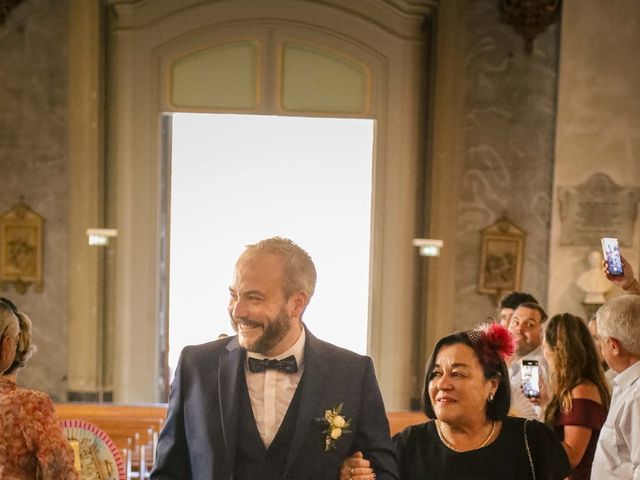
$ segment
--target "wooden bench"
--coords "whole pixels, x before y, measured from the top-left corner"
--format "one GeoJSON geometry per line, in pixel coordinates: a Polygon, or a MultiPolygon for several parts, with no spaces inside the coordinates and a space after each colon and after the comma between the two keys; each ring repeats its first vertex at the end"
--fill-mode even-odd
{"type": "MultiPolygon", "coordinates": [[[[166,416],[167,404],[134,404],[58,403],[55,408],[60,420],[71,419],[83,420],[97,426],[108,435],[119,449],[127,448],[129,438],[133,438],[137,432],[142,442],[146,442],[148,429],[159,432],[166,416]]],[[[408,426],[426,421],[426,417],[423,412],[409,411],[388,411],[387,416],[389,421],[391,434],[395,434],[408,426]]]]}
{"type": "Polygon", "coordinates": [[[141,404],[79,403],[74,402],[70,403],[59,403],[54,406],[60,420],[72,419],[85,421],[94,424],[106,433],[120,450],[127,448],[129,438],[133,439],[138,432],[141,442],[148,442],[148,430],[159,432],[164,422],[167,408],[166,404],[141,404]]]}

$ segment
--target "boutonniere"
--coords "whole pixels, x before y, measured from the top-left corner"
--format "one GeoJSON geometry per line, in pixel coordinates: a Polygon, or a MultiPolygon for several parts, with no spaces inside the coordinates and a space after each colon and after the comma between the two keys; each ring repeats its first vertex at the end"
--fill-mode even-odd
{"type": "Polygon", "coordinates": [[[316,418],[315,421],[325,429],[321,432],[325,434],[325,451],[336,448],[336,441],[340,439],[343,434],[351,433],[348,429],[350,423],[350,419],[346,419],[342,414],[343,403],[341,403],[334,408],[325,410],[324,418],[316,418]]]}

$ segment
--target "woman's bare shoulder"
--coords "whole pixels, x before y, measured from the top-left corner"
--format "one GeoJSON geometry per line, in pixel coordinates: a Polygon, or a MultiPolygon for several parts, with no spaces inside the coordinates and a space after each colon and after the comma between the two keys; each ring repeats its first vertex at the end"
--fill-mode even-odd
{"type": "Polygon", "coordinates": [[[574,387],[571,391],[571,397],[575,399],[588,399],[594,401],[598,403],[602,403],[602,399],[599,391],[596,385],[590,381],[586,381],[579,384],[574,387]]]}

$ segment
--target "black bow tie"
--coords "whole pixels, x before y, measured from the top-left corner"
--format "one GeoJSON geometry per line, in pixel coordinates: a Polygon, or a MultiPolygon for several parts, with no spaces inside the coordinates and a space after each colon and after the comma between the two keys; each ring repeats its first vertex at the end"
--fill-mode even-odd
{"type": "Polygon", "coordinates": [[[248,358],[249,370],[253,373],[258,373],[263,372],[268,369],[276,369],[290,374],[295,373],[299,370],[297,364],[294,354],[281,360],[269,359],[258,359],[250,357],[248,358]]]}

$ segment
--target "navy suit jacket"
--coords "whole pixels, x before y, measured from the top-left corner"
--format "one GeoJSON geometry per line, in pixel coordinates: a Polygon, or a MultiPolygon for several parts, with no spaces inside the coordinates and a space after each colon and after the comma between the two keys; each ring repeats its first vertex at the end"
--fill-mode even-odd
{"type": "MultiPolygon", "coordinates": [[[[299,412],[283,478],[294,480],[336,480],[344,458],[359,450],[372,462],[379,480],[399,479],[399,475],[385,411],[371,359],[317,339],[306,330],[304,368],[299,412]],[[325,434],[314,418],[324,418],[324,411],[335,407],[343,402],[342,415],[351,420],[350,431],[337,440],[335,450],[324,451],[325,434]]],[[[167,418],[159,437],[156,459],[151,480],[187,479],[202,480],[232,480],[235,460],[240,381],[244,372],[245,351],[234,336],[201,345],[186,347],[182,352],[171,390],[167,418]]]]}

